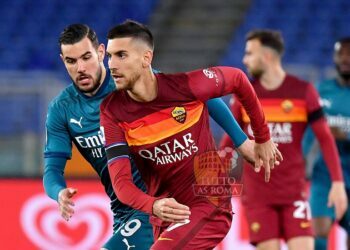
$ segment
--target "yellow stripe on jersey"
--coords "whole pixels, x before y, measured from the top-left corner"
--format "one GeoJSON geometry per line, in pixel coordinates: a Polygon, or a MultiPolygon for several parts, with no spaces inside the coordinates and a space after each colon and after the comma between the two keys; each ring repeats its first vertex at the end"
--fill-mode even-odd
{"type": "MultiPolygon", "coordinates": [[[[126,139],[129,146],[137,146],[154,143],[163,139],[169,137],[193,126],[200,118],[202,114],[204,106],[202,102],[199,101],[195,102],[189,103],[190,108],[185,105],[183,106],[186,113],[181,115],[187,118],[179,120],[172,116],[172,111],[179,107],[174,107],[170,109],[165,109],[169,114],[168,118],[161,120],[156,119],[158,112],[152,114],[137,121],[138,124],[141,124],[138,127],[132,128],[129,126],[124,126],[126,139]]],[[[161,110],[162,115],[164,117],[164,110],[161,110]]]]}
{"type": "MultiPolygon", "coordinates": [[[[307,114],[306,103],[304,100],[284,99],[273,99],[267,100],[263,99],[260,100],[267,122],[307,122],[307,114]]],[[[249,124],[250,120],[243,107],[242,111],[243,121],[249,124]]]]}

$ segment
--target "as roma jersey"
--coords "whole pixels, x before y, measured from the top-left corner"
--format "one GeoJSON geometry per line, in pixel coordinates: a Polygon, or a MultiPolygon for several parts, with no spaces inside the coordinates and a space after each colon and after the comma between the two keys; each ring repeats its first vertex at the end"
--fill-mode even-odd
{"type": "MultiPolygon", "coordinates": [[[[257,173],[249,166],[244,166],[243,177],[243,201],[249,203],[259,202],[278,203],[297,199],[304,195],[305,179],[305,168],[301,145],[303,135],[308,123],[320,118],[319,114],[321,109],[318,94],[312,85],[291,75],[287,75],[280,87],[274,90],[266,90],[258,80],[252,82],[253,86],[262,105],[271,135],[274,141],[280,145],[278,147],[282,154],[284,159],[281,165],[272,170],[271,175],[270,182],[266,183],[264,180],[264,171],[257,173]]],[[[239,101],[234,101],[231,108],[236,118],[243,126],[248,135],[252,136],[250,121],[239,101]]]]}
{"type": "Polygon", "coordinates": [[[195,160],[196,156],[215,150],[215,144],[210,129],[207,109],[205,102],[209,99],[233,93],[237,93],[240,99],[250,113],[253,118],[257,139],[265,143],[269,138],[269,132],[258,100],[247,78],[240,70],[228,67],[215,67],[186,73],[172,74],[156,74],[158,90],[157,97],[151,102],[138,102],[130,98],[126,91],[115,92],[104,100],[101,106],[101,122],[105,129],[106,139],[106,146],[116,143],[127,143],[143,178],[147,184],[148,195],[159,197],[172,197],[182,204],[190,205],[197,201],[204,200],[194,192],[194,186],[197,182],[200,175],[205,174],[199,162],[195,160]]]}

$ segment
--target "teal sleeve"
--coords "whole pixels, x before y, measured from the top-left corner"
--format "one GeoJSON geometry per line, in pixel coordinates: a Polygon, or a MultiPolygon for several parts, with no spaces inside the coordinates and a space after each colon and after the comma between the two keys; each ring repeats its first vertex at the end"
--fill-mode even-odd
{"type": "Polygon", "coordinates": [[[67,119],[64,115],[64,107],[60,106],[54,103],[49,106],[48,113],[46,121],[46,141],[44,151],[44,158],[65,158],[70,159],[72,154],[72,139],[67,127],[67,119]]]}
{"type": "Polygon", "coordinates": [[[47,195],[51,198],[57,201],[58,199],[58,194],[62,189],[66,188],[66,183],[64,177],[64,170],[66,163],[67,159],[71,158],[72,144],[69,132],[66,125],[67,121],[64,117],[64,108],[59,106],[54,102],[50,104],[48,111],[48,115],[46,121],[46,141],[44,151],[44,166],[43,183],[44,189],[47,195]]]}
{"type": "Polygon", "coordinates": [[[232,113],[228,107],[221,98],[216,98],[208,101],[207,100],[207,104],[210,116],[220,125],[230,137],[234,143],[236,147],[238,147],[247,139],[248,139],[247,135],[244,133],[235,119],[232,113]]]}
{"type": "Polygon", "coordinates": [[[58,193],[63,189],[67,187],[66,184],[64,177],[64,170],[67,158],[45,158],[44,165],[43,183],[46,194],[51,198],[57,201],[58,201],[58,193]]]}
{"type": "Polygon", "coordinates": [[[305,157],[309,154],[313,144],[315,141],[315,136],[310,126],[308,126],[304,134],[302,142],[302,149],[304,157],[305,157]]]}

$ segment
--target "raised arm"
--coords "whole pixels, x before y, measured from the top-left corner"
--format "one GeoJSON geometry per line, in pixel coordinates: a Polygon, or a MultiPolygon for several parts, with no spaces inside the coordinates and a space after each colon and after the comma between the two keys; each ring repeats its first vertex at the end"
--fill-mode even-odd
{"type": "Polygon", "coordinates": [[[190,87],[194,95],[199,99],[205,101],[212,98],[223,96],[230,94],[234,94],[243,106],[249,116],[254,136],[256,142],[255,147],[255,169],[260,170],[262,163],[265,168],[265,180],[268,181],[270,177],[270,171],[274,166],[276,160],[280,161],[283,160],[282,156],[277,147],[270,138],[269,130],[265,118],[262,108],[253,88],[245,74],[240,69],[229,67],[214,67],[207,69],[188,73],[190,87]]]}

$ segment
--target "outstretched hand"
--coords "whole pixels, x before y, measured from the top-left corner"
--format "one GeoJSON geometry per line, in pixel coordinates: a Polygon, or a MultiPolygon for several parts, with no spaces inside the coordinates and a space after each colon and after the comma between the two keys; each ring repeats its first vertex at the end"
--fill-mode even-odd
{"type": "Polygon", "coordinates": [[[72,197],[77,193],[77,189],[73,188],[65,188],[60,191],[58,195],[58,199],[59,209],[62,217],[67,221],[71,218],[74,213],[73,205],[74,207],[75,205],[73,201],[72,202],[72,197]]]}
{"type": "Polygon", "coordinates": [[[265,168],[265,182],[268,182],[270,178],[271,173],[271,169],[273,169],[275,165],[279,165],[280,162],[284,160],[281,153],[278,149],[276,144],[271,139],[267,141],[267,142],[259,144],[260,143],[255,143],[254,152],[255,150],[255,163],[254,165],[256,173],[260,171],[262,166],[265,168]]]}
{"type": "Polygon", "coordinates": [[[153,205],[153,214],[159,218],[164,221],[177,223],[180,222],[185,222],[189,217],[191,213],[189,207],[186,206],[179,203],[173,198],[164,198],[162,199],[156,200],[153,205]]]}

